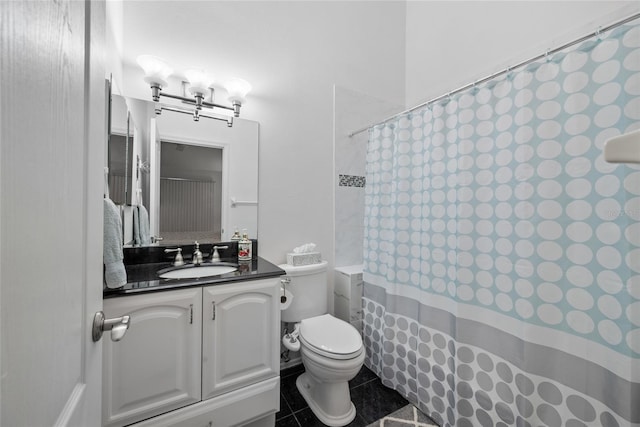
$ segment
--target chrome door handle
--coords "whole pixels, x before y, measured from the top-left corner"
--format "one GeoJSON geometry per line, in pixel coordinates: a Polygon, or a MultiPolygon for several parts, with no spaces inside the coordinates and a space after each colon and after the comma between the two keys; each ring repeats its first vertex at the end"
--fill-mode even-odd
{"type": "Polygon", "coordinates": [[[103,332],[107,331],[111,331],[111,340],[115,342],[120,341],[129,327],[130,323],[130,316],[126,315],[118,318],[106,319],[103,312],[100,311],[95,314],[93,323],[92,334],[93,341],[96,342],[101,339],[103,332]]]}

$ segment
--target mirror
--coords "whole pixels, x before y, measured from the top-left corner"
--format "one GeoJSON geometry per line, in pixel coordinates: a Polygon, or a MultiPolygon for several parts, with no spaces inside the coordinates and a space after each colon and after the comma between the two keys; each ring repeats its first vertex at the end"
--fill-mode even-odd
{"type": "MultiPolygon", "coordinates": [[[[152,243],[157,236],[163,239],[159,243],[164,246],[191,244],[195,241],[207,243],[229,240],[235,229],[247,229],[251,238],[257,236],[258,188],[258,146],[259,124],[253,121],[237,118],[230,129],[224,121],[202,118],[197,122],[189,115],[164,110],[161,115],[156,115],[154,102],[113,95],[113,106],[124,104],[130,116],[131,144],[124,156],[132,159],[132,164],[124,169],[131,171],[132,180],[131,191],[123,190],[133,206],[141,204],[148,210],[150,232],[152,243]]],[[[125,207],[123,221],[125,246],[134,246],[132,209],[125,207]]],[[[109,170],[116,165],[109,163],[109,170]]],[[[116,114],[114,110],[112,114],[115,120],[116,114]]]]}
{"type": "Polygon", "coordinates": [[[109,193],[110,197],[116,204],[121,205],[131,204],[132,185],[133,139],[133,123],[124,98],[119,96],[112,96],[111,105],[111,114],[110,118],[111,126],[108,141],[107,159],[108,163],[108,175],[109,193]]]}

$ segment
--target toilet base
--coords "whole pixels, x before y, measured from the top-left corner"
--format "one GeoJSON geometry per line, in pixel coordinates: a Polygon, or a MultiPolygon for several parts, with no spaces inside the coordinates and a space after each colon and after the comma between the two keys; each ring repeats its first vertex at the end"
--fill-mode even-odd
{"type": "Polygon", "coordinates": [[[355,419],[356,413],[355,407],[350,400],[347,384],[347,393],[346,397],[349,401],[349,407],[346,413],[342,414],[329,414],[316,403],[313,398],[313,389],[317,384],[309,374],[305,372],[298,377],[296,381],[296,386],[314,414],[321,422],[330,427],[341,427],[347,425],[355,419]]]}

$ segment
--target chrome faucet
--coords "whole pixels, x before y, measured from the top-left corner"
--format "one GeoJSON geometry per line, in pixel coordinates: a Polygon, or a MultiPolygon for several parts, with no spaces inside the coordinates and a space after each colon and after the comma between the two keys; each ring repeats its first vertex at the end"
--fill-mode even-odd
{"type": "Polygon", "coordinates": [[[194,241],[195,247],[192,258],[192,262],[194,265],[198,265],[202,264],[203,260],[202,252],[201,252],[199,248],[199,244],[196,240],[195,243],[194,241]]]}
{"type": "Polygon", "coordinates": [[[213,253],[211,257],[211,262],[220,262],[220,258],[219,254],[217,250],[220,249],[228,249],[228,246],[213,246],[213,253]]]}

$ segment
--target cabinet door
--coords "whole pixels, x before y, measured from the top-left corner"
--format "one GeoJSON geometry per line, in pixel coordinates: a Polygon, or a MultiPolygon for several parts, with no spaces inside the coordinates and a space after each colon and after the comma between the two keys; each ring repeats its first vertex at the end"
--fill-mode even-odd
{"type": "Polygon", "coordinates": [[[104,311],[107,318],[130,315],[130,328],[120,342],[113,342],[107,338],[103,342],[103,425],[122,426],[200,401],[201,393],[201,324],[202,292],[200,288],[162,292],[108,299],[104,300],[104,311]]]}
{"type": "Polygon", "coordinates": [[[280,316],[278,295],[279,289],[279,279],[269,279],[232,284],[204,287],[203,292],[203,325],[202,394],[203,400],[265,379],[277,376],[279,372],[279,328],[280,316]]]}

